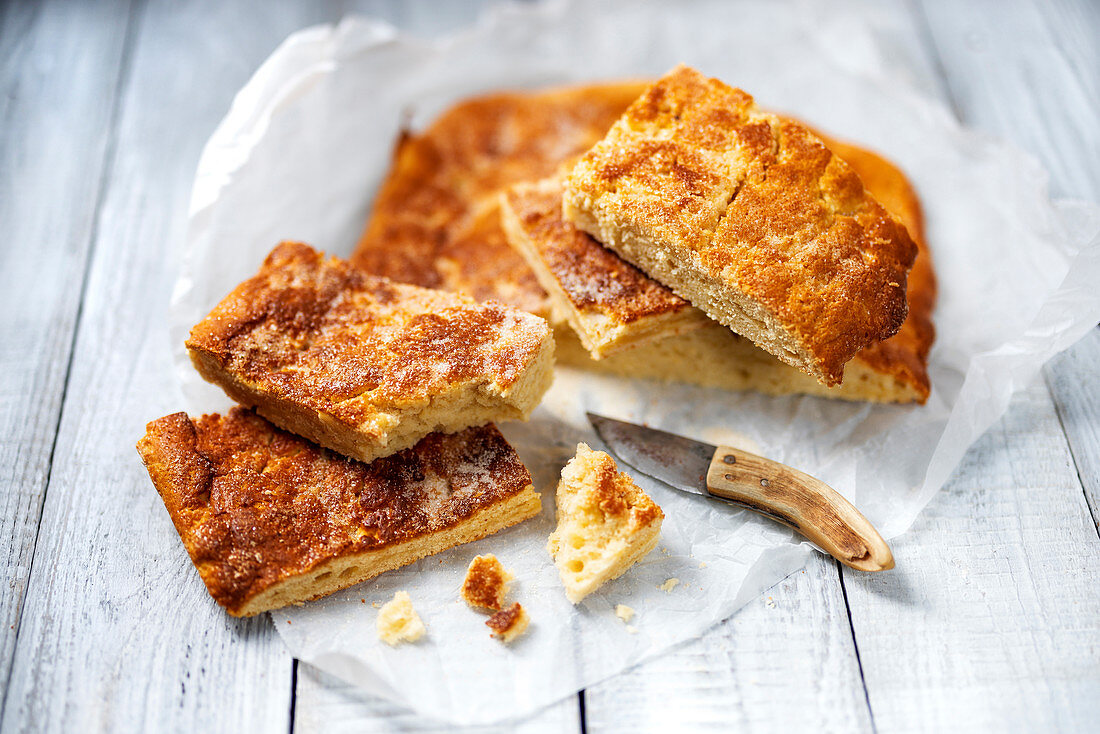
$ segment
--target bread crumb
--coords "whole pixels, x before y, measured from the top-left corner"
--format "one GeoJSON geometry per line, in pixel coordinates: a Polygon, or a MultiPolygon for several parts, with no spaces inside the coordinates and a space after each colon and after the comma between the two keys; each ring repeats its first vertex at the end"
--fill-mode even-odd
{"type": "Polygon", "coordinates": [[[512,574],[505,570],[499,560],[493,555],[475,556],[469,566],[460,593],[465,602],[473,607],[479,607],[496,611],[501,610],[504,606],[508,583],[514,578],[512,574]]]}
{"type": "Polygon", "coordinates": [[[668,579],[662,584],[657,587],[660,590],[667,592],[671,592],[680,582],[678,578],[673,577],[668,579]]]}
{"type": "Polygon", "coordinates": [[[377,620],[377,633],[380,640],[392,646],[405,642],[414,642],[422,638],[426,634],[426,629],[419,616],[413,608],[409,594],[405,591],[399,591],[394,594],[393,599],[382,606],[379,612],[377,620]]]}
{"type": "Polygon", "coordinates": [[[605,583],[622,575],[657,545],[664,513],[627,475],[619,471],[615,462],[607,453],[592,450],[581,442],[576,454],[563,469],[556,496],[557,526],[548,539],[548,550],[558,569],[568,600],[575,604],[605,583]]]}
{"type": "Polygon", "coordinates": [[[776,603],[773,598],[770,595],[766,600],[766,606],[770,608],[776,608],[776,603]]]}
{"type": "Polygon", "coordinates": [[[626,631],[630,634],[635,634],[639,633],[637,628],[629,624],[625,626],[626,631]]]}
{"type": "Polygon", "coordinates": [[[708,567],[705,561],[702,562],[700,562],[698,567],[701,569],[708,567]]]}
{"type": "Polygon", "coordinates": [[[517,602],[508,608],[497,612],[486,621],[486,625],[492,630],[492,635],[505,643],[509,643],[525,632],[529,625],[530,620],[524,608],[517,602]]]}
{"type": "Polygon", "coordinates": [[[635,610],[627,605],[620,604],[615,607],[615,615],[625,623],[630,622],[635,614],[635,610]]]}

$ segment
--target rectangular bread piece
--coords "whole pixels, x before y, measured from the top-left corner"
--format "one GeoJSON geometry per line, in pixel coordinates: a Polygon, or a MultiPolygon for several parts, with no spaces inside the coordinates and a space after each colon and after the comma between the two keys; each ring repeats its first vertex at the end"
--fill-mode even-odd
{"type": "Polygon", "coordinates": [[[906,278],[917,249],[907,232],[864,188],[857,174],[804,125],[760,110],[749,95],[682,65],[667,74],[631,105],[606,136],[577,163],[564,182],[563,217],[711,316],[772,354],[830,386],[841,383],[845,364],[862,348],[894,335],[906,318],[906,278]]]}
{"type": "Polygon", "coordinates": [[[532,263],[544,288],[556,298],[573,290],[572,282],[599,283],[611,277],[622,278],[621,266],[634,273],[630,287],[607,287],[599,289],[599,300],[593,307],[574,297],[566,303],[579,312],[568,320],[585,347],[599,337],[600,320],[585,317],[587,308],[631,314],[634,320],[622,328],[643,330],[647,337],[634,342],[637,348],[624,352],[605,352],[597,363],[565,334],[556,338],[556,358],[561,363],[616,375],[692,383],[733,390],[753,390],[775,395],[799,393],[839,399],[898,403],[925,402],[931,390],[926,361],[935,334],[931,316],[936,287],[919,201],[903,172],[880,155],[822,135],[822,139],[856,171],[869,191],[905,226],[919,249],[907,282],[908,317],[895,336],[862,349],[846,366],[843,385],[829,387],[803,372],[782,362],[693,308],[688,310],[702,317],[705,325],[681,332],[664,328],[662,298],[652,296],[653,289],[664,292],[666,298],[678,298],[663,286],[637,271],[590,237],[560,218],[560,202],[551,201],[553,181],[518,186],[509,192],[502,209],[510,242],[529,257],[536,253],[544,265],[532,263]],[[507,222],[509,209],[532,222],[518,232],[518,226],[507,222]],[[565,263],[554,266],[554,257],[565,263]]]}
{"type": "Polygon", "coordinates": [[[193,363],[204,378],[222,387],[230,397],[287,430],[353,458],[368,462],[411,446],[433,431],[452,432],[500,420],[526,419],[551,384],[554,345],[551,327],[540,317],[493,302],[478,304],[467,296],[401,284],[363,273],[345,262],[325,256],[300,243],[282,243],[267,258],[257,275],[241,284],[192,330],[187,344],[193,363]]]}
{"type": "Polygon", "coordinates": [[[180,412],[151,422],[137,448],[184,544],[212,597],[233,616],[247,616],[326,595],[451,547],[476,540],[536,515],[540,508],[540,496],[532,490],[531,477],[513,449],[493,425],[470,428],[455,434],[431,434],[411,448],[369,464],[350,460],[279,429],[252,412],[237,407],[224,416],[208,415],[195,420],[180,412]]]}
{"type": "Polygon", "coordinates": [[[626,108],[648,85],[643,82],[621,82],[533,91],[493,93],[463,99],[439,115],[426,129],[417,132],[403,131],[395,149],[391,168],[381,183],[367,223],[351,261],[364,270],[402,282],[468,294],[480,301],[495,300],[546,316],[550,315],[547,298],[530,269],[508,244],[501,229],[497,208],[499,191],[516,182],[539,179],[552,174],[563,161],[581,155],[600,139],[626,108]]]}
{"type": "Polygon", "coordinates": [[[553,177],[538,182],[518,184],[505,191],[501,200],[501,220],[509,242],[526,260],[551,298],[556,313],[565,317],[593,359],[628,350],[652,339],[665,338],[713,323],[705,314],[596,242],[588,235],[564,220],[561,213],[562,187],[560,179],[553,177]]]}

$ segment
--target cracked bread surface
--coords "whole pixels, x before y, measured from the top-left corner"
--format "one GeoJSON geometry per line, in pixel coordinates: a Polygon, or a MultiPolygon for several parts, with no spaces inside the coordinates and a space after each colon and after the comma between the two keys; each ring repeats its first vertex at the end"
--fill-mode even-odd
{"type": "Polygon", "coordinates": [[[558,568],[567,599],[576,604],[605,583],[621,576],[656,546],[664,516],[660,507],[624,473],[619,472],[615,461],[605,452],[593,450],[581,442],[573,459],[563,468],[556,495],[557,525],[548,541],[548,550],[558,568]]]}
{"type": "Polygon", "coordinates": [[[479,301],[494,299],[544,316],[549,314],[547,296],[526,264],[508,245],[499,222],[498,195],[508,184],[550,176],[561,163],[582,154],[603,136],[623,111],[648,86],[642,82],[620,82],[526,92],[495,93],[462,100],[447,110],[422,132],[401,134],[390,166],[351,261],[369,272],[421,286],[468,293],[479,301]]]}
{"type": "Polygon", "coordinates": [[[552,177],[538,182],[517,184],[502,193],[501,219],[509,241],[524,257],[553,301],[556,313],[563,314],[594,360],[629,349],[651,339],[664,338],[712,323],[707,316],[664,286],[658,283],[563,219],[561,212],[562,186],[560,178],[552,177]]]}
{"type": "MultiPolygon", "coordinates": [[[[609,374],[690,383],[733,390],[751,389],[774,395],[797,393],[840,399],[898,403],[925,402],[931,389],[926,363],[934,336],[932,317],[936,287],[931,255],[924,237],[923,217],[917,195],[901,170],[874,152],[817,134],[858,173],[867,188],[906,228],[919,248],[908,278],[908,316],[895,336],[862,349],[846,366],[844,383],[830,387],[777,359],[693,308],[688,309],[703,321],[701,327],[679,333],[662,327],[662,308],[652,308],[648,299],[636,297],[637,288],[602,289],[603,307],[632,314],[635,320],[625,328],[638,328],[648,336],[628,352],[605,352],[598,363],[588,359],[572,339],[557,338],[559,362],[609,374]]],[[[536,254],[546,263],[532,263],[543,285],[552,295],[569,293],[571,280],[598,282],[615,272],[607,263],[617,263],[649,282],[648,286],[686,304],[665,287],[640,272],[560,217],[560,206],[549,200],[553,196],[552,181],[531,185],[519,185],[510,190],[502,211],[531,212],[538,226],[526,226],[522,233],[504,216],[510,242],[530,259],[536,254]],[[568,263],[563,267],[552,262],[556,256],[568,263]],[[554,250],[566,250],[565,256],[555,255],[554,250]]],[[[583,300],[565,304],[581,313],[568,318],[586,350],[599,336],[599,322],[585,316],[583,300]]]]}
{"type": "Polygon", "coordinates": [[[321,597],[459,544],[474,541],[538,514],[541,498],[532,490],[530,474],[495,426],[474,427],[455,434],[431,434],[412,448],[368,464],[347,459],[278,428],[251,411],[236,408],[225,415],[207,415],[195,420],[180,412],[151,422],[137,448],[191,559],[214,600],[234,616],[248,616],[321,597]]]}
{"type": "Polygon", "coordinates": [[[580,160],[566,178],[562,212],[568,220],[721,323],[829,386],[842,382],[844,364],[865,346],[894,335],[906,317],[906,277],[917,249],[903,226],[869,195],[853,170],[804,125],[760,110],[749,95],[681,65],[666,75],[634,102],[605,137],[580,160]]]}
{"type": "Polygon", "coordinates": [[[480,304],[465,296],[396,283],[363,272],[300,243],[282,243],[268,256],[257,275],[241,284],[192,330],[187,346],[195,366],[204,378],[220,386],[233,398],[283,428],[353,458],[366,462],[409,447],[433,431],[451,432],[500,420],[525,419],[551,384],[554,340],[549,325],[537,316],[493,302],[480,304]]]}

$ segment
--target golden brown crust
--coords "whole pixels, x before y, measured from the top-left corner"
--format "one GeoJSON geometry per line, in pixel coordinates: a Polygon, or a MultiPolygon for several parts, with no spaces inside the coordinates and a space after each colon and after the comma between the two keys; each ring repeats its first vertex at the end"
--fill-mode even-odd
{"type": "MultiPolygon", "coordinates": [[[[407,268],[406,280],[416,283],[448,286],[482,296],[495,292],[533,293],[527,273],[514,259],[488,257],[499,245],[500,227],[493,224],[494,205],[477,207],[496,187],[553,174],[564,160],[594,144],[649,83],[642,82],[578,87],[570,90],[490,96],[459,103],[423,133],[401,142],[356,259],[374,262],[384,274],[387,268],[407,268]],[[492,241],[484,247],[486,257],[476,260],[477,252],[451,246],[446,249],[468,264],[439,267],[422,253],[442,248],[456,230],[463,229],[470,210],[483,212],[478,225],[492,241]],[[576,145],[562,144],[565,155],[554,148],[553,120],[564,120],[576,145]],[[571,120],[591,120],[592,142],[581,145],[571,120]],[[508,160],[507,175],[497,169],[493,161],[508,160]],[[492,261],[501,264],[498,271],[486,267],[492,261]],[[461,284],[457,273],[465,273],[466,285],[461,284]],[[495,140],[496,135],[508,138],[504,144],[495,140]],[[477,196],[466,194],[469,187],[477,196]]],[[[874,154],[830,139],[827,144],[853,167],[875,197],[905,224],[920,250],[908,279],[909,316],[896,336],[863,349],[855,358],[859,373],[875,383],[873,393],[864,394],[857,379],[844,386],[842,398],[925,402],[929,390],[926,362],[933,335],[931,316],[936,291],[930,255],[924,243],[919,203],[906,178],[897,168],[874,154]],[[877,382],[897,383],[882,398],[877,382]]],[[[793,390],[838,394],[806,379],[793,390]]],[[[606,367],[614,369],[620,358],[645,359],[640,347],[635,356],[628,352],[615,355],[606,367]]],[[[520,301],[502,294],[501,299],[516,305],[520,301]]],[[[582,364],[591,367],[599,365],[584,356],[582,364]]],[[[473,248],[473,238],[462,240],[473,248]]]]}
{"type": "Polygon", "coordinates": [[[199,373],[222,386],[229,394],[282,427],[360,460],[369,460],[411,445],[432,430],[457,430],[475,424],[526,416],[549,385],[551,330],[542,318],[495,303],[478,304],[465,296],[419,288],[363,273],[345,262],[322,255],[304,244],[287,242],[273,249],[256,276],[242,283],[193,329],[187,344],[199,373]],[[486,409],[461,415],[432,404],[433,399],[457,401],[464,397],[486,409]],[[532,378],[541,382],[528,391],[532,378]]]}
{"type": "MultiPolygon", "coordinates": [[[[908,317],[895,336],[862,349],[846,370],[855,378],[831,389],[792,374],[775,384],[778,392],[795,391],[847,399],[863,399],[925,403],[931,389],[926,362],[934,337],[932,318],[936,288],[931,256],[925,241],[923,218],[918,198],[904,174],[893,164],[873,152],[820,135],[837,155],[843,157],[862,179],[868,191],[908,229],[919,250],[908,278],[908,317]]],[[[584,281],[601,279],[607,257],[624,262],[589,236],[560,218],[560,206],[550,201],[547,186],[561,188],[551,179],[536,186],[518,185],[509,191],[505,208],[514,207],[519,212],[532,209],[542,227],[523,233],[532,241],[530,246],[540,251],[569,248],[567,271],[560,267],[547,272],[556,282],[541,281],[553,294],[557,279],[584,281]]],[[[774,362],[770,365],[759,359],[749,359],[748,347],[738,344],[739,336],[732,334],[717,336],[700,334],[698,339],[681,347],[684,352],[702,348],[708,356],[716,344],[715,365],[704,359],[686,367],[711,373],[702,377],[714,381],[715,386],[726,387],[733,374],[728,370],[719,375],[724,359],[729,369],[770,369],[778,379],[787,369],[774,362]]],[[[661,314],[660,310],[649,310],[645,301],[615,304],[614,299],[631,300],[635,291],[625,289],[619,292],[609,290],[603,294],[610,308],[632,313],[638,322],[661,314]]],[[[647,376],[646,365],[628,365],[621,359],[613,359],[605,367],[635,376],[647,376]]],[[[632,355],[636,361],[654,363],[659,361],[643,350],[632,355]]],[[[665,290],[669,297],[679,299],[671,291],[635,270],[655,288],[665,290]]],[[[675,338],[669,329],[654,330],[653,337],[675,338]]],[[[769,391],[768,385],[744,379],[745,385],[769,391]]],[[[573,361],[567,352],[558,358],[573,361]]],[[[509,236],[515,246],[516,237],[509,230],[509,236]]]]}
{"type": "Polygon", "coordinates": [[[562,162],[583,153],[600,138],[645,85],[625,82],[527,93],[501,93],[472,98],[450,108],[422,133],[404,135],[398,144],[391,169],[381,187],[368,222],[352,259],[354,263],[370,272],[417,285],[467,293],[478,300],[495,299],[535,313],[547,313],[546,295],[523,260],[506,243],[496,211],[498,191],[518,181],[539,179],[552,173],[562,162]]]}
{"type": "Polygon", "coordinates": [[[461,590],[461,596],[469,605],[499,611],[503,607],[507,589],[507,583],[510,576],[496,557],[492,555],[474,557],[469,566],[461,590]]]}
{"type": "MultiPolygon", "coordinates": [[[[368,465],[347,459],[279,429],[250,411],[236,408],[224,416],[210,415],[194,420],[181,412],[151,422],[137,448],[188,552],[213,598],[232,614],[257,613],[248,602],[268,591],[343,558],[413,543],[476,519],[480,513],[530,491],[531,476],[495,426],[485,426],[450,435],[432,434],[412,448],[368,465]]],[[[324,594],[374,575],[369,568],[345,584],[329,584],[324,594]]],[[[312,599],[316,593],[282,601],[280,605],[312,599]]],[[[501,529],[497,524],[476,537],[501,529]]],[[[537,501],[527,516],[537,513],[537,501]]]]}
{"type": "Polygon", "coordinates": [[[918,249],[907,279],[908,316],[894,336],[866,347],[856,355],[856,360],[876,373],[891,376],[898,381],[901,389],[910,393],[909,400],[924,404],[929,396],[931,387],[927,367],[928,355],[935,337],[933,318],[937,287],[932,256],[925,238],[923,213],[916,193],[904,173],[888,160],[873,152],[819,133],[830,149],[846,161],[859,176],[867,190],[904,225],[918,249]]]}
{"type": "Polygon", "coordinates": [[[620,324],[629,324],[643,318],[692,309],[690,304],[609,250],[600,246],[591,237],[565,221],[561,215],[562,186],[559,179],[549,178],[534,184],[519,184],[505,191],[505,202],[517,219],[526,237],[536,244],[539,256],[574,308],[582,312],[594,312],[608,317],[620,324]]]}
{"type": "Polygon", "coordinates": [[[760,111],[748,94],[680,66],[648,89],[573,170],[566,181],[564,216],[707,312],[782,359],[809,372],[827,384],[840,383],[844,365],[859,349],[894,334],[906,317],[906,276],[917,250],[906,232],[864,189],[857,175],[802,124],[760,111]]]}
{"type": "Polygon", "coordinates": [[[525,610],[517,601],[509,607],[496,612],[486,621],[486,625],[491,629],[493,636],[509,642],[525,630],[528,624],[528,620],[525,610]]]}

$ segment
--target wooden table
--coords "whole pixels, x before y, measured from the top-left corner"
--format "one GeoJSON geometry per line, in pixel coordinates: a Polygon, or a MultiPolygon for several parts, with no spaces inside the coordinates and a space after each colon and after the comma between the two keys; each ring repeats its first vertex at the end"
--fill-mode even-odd
{"type": "MultiPolygon", "coordinates": [[[[0,548],[9,590],[1,599],[2,730],[190,731],[446,731],[292,661],[267,618],[234,621],[209,601],[132,449],[147,420],[175,410],[165,313],[184,232],[189,190],[200,149],[237,90],[280,40],[296,29],[356,12],[382,17],[422,35],[470,23],[477,5],[416,2],[245,2],[236,0],[7,3],[0,12],[0,419],[0,548]]],[[[1100,336],[1095,330],[1014,398],[1010,411],[970,451],[948,485],[895,547],[898,571],[877,577],[852,573],[820,557],[698,640],[563,702],[518,726],[523,731],[827,730],[854,731],[1097,731],[1100,716],[1100,336]]],[[[917,84],[946,102],[963,123],[1018,143],[1038,156],[1050,171],[1052,194],[1100,200],[1100,6],[1088,0],[977,3],[851,0],[887,35],[917,84]]]]}

